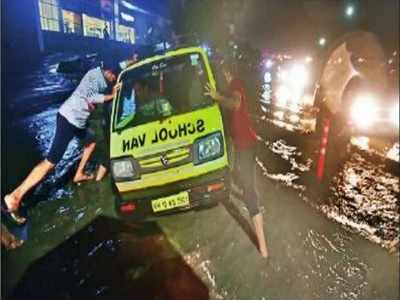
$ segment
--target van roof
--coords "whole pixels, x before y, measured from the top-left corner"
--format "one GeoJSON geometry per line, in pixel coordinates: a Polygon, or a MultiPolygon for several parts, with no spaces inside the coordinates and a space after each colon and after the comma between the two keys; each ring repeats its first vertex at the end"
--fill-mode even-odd
{"type": "Polygon", "coordinates": [[[204,50],[200,47],[193,46],[193,47],[180,48],[180,49],[170,51],[166,52],[163,54],[159,54],[146,58],[135,63],[129,66],[125,69],[119,74],[117,82],[121,82],[120,81],[123,75],[131,70],[136,68],[153,62],[164,58],[176,56],[183,55],[190,53],[197,52],[204,56],[206,55],[204,50]]]}

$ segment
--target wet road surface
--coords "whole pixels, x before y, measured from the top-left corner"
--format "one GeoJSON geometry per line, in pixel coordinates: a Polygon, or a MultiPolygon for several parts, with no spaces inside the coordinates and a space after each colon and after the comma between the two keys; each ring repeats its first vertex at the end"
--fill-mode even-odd
{"type": "Polygon", "coordinates": [[[320,197],[322,201],[316,201],[309,192],[315,187],[304,182],[316,173],[313,158],[315,154],[310,153],[310,145],[317,143],[305,135],[299,137],[292,133],[285,132],[282,138],[282,131],[263,125],[263,131],[267,132],[265,140],[260,137],[263,150],[261,150],[257,162],[263,171],[265,176],[295,190],[299,191],[301,198],[330,218],[343,225],[350,230],[360,233],[364,237],[389,249],[399,240],[400,229],[399,210],[400,202],[398,169],[399,165],[375,154],[373,149],[367,152],[352,145],[348,159],[342,165],[332,182],[330,194],[320,197]]]}
{"type": "MultiPolygon", "coordinates": [[[[399,299],[399,253],[390,255],[384,246],[398,235],[398,178],[384,171],[382,166],[370,163],[357,153],[346,163],[330,202],[320,205],[307,198],[305,186],[297,180],[308,173],[313,161],[301,154],[298,146],[289,139],[271,138],[271,134],[260,132],[257,185],[265,220],[265,229],[270,255],[270,260],[264,261],[257,252],[246,209],[237,192],[224,202],[214,208],[159,218],[153,222],[137,225],[115,219],[109,176],[103,183],[89,183],[79,186],[71,184],[71,177],[80,154],[77,143],[73,143],[54,173],[26,199],[29,218],[29,225],[13,230],[27,241],[19,250],[2,253],[2,292],[12,299],[23,299],[29,294],[31,299],[92,299],[250,299],[399,299]],[[178,298],[176,291],[180,291],[179,295],[191,295],[190,297],[178,298]],[[378,216],[374,221],[367,217],[378,216]]],[[[7,156],[3,178],[3,193],[11,189],[41,157],[47,150],[54,130],[56,110],[62,101],[57,93],[42,102],[38,96],[33,109],[21,108],[24,113],[14,113],[7,123],[5,141],[2,146],[7,156]]],[[[15,112],[15,104],[33,100],[26,96],[31,90],[42,89],[43,95],[54,90],[67,94],[71,85],[61,76],[50,72],[61,55],[48,58],[34,76],[38,81],[8,103],[15,112]]]]}

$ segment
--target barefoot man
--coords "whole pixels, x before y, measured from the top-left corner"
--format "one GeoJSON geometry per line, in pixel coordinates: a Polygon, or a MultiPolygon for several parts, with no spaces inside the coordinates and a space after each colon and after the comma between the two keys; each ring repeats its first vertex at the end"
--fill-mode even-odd
{"type": "Polygon", "coordinates": [[[262,257],[267,258],[268,254],[264,233],[263,224],[263,216],[259,209],[255,183],[255,153],[257,138],[250,119],[247,107],[247,96],[245,92],[244,85],[241,80],[237,77],[237,71],[234,64],[223,63],[222,66],[222,72],[228,85],[228,95],[224,96],[214,89],[209,85],[206,86],[206,95],[209,96],[221,105],[230,111],[230,132],[236,152],[235,167],[238,171],[239,178],[244,191],[243,197],[250,214],[254,227],[258,242],[258,247],[262,257]]]}
{"type": "Polygon", "coordinates": [[[52,145],[45,159],[35,166],[22,183],[13,191],[4,197],[4,201],[8,211],[13,219],[18,223],[23,224],[26,220],[17,213],[25,194],[38,184],[55,166],[61,159],[68,146],[69,143],[75,136],[81,140],[86,140],[81,160],[73,180],[79,182],[92,179],[90,176],[84,174],[84,168],[96,145],[92,138],[89,142],[87,139],[88,134],[87,129],[87,121],[96,104],[107,102],[112,100],[114,96],[114,92],[108,95],[103,94],[109,84],[113,84],[116,79],[116,73],[110,68],[103,68],[98,67],[88,71],[85,75],[76,89],[72,94],[61,106],[57,115],[56,133],[53,139],[52,145]]]}

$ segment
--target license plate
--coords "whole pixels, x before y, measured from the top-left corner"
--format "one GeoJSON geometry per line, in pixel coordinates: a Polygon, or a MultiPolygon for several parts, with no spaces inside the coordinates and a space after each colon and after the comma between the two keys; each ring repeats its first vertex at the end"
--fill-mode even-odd
{"type": "Polygon", "coordinates": [[[181,192],[181,193],[166,197],[157,199],[152,201],[152,208],[154,212],[157,212],[169,210],[174,208],[181,207],[189,206],[189,196],[188,192],[181,192]]]}

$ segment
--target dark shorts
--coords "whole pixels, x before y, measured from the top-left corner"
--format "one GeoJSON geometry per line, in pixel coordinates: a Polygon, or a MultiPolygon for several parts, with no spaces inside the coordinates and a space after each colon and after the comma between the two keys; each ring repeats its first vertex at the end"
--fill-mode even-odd
{"type": "Polygon", "coordinates": [[[56,165],[62,158],[71,140],[76,136],[84,145],[94,142],[94,136],[86,129],[81,129],[69,123],[67,119],[58,113],[57,116],[56,130],[55,134],[53,138],[52,145],[47,155],[47,160],[56,165]]]}

